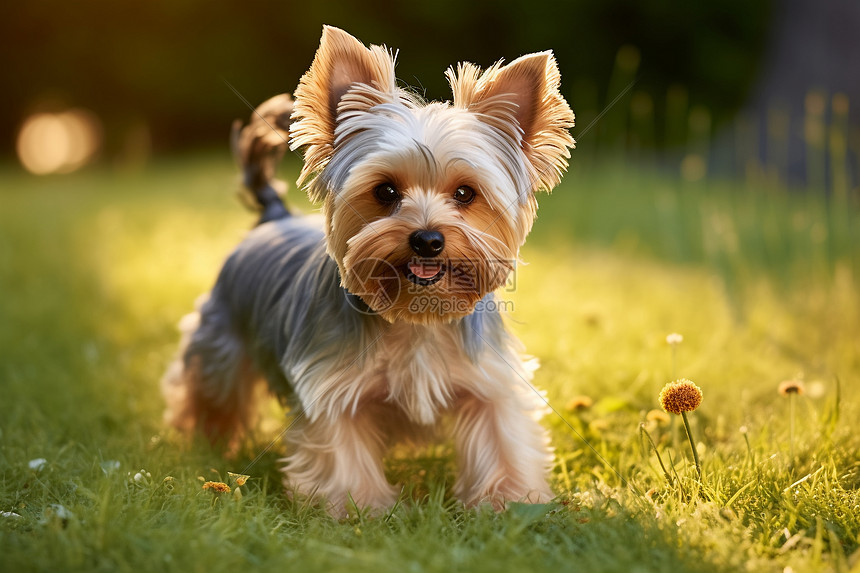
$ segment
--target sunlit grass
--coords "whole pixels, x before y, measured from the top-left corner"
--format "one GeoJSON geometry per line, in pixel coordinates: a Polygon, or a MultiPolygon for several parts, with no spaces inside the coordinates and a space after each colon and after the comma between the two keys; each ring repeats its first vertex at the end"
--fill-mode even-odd
{"type": "MultiPolygon", "coordinates": [[[[561,504],[516,507],[504,514],[463,510],[450,496],[454,467],[448,443],[389,461],[389,475],[404,485],[403,500],[389,516],[337,522],[315,509],[294,504],[282,494],[277,460],[285,451],[279,442],[252,465],[282,424],[276,414],[236,458],[229,459],[201,444],[184,444],[162,430],[158,380],[176,347],[176,322],[212,283],[223,258],[254,221],[233,199],[234,169],[224,156],[161,162],[143,175],[87,171],[64,178],[38,179],[0,172],[0,513],[0,520],[0,569],[7,570],[258,570],[295,567],[305,571],[426,570],[738,571],[743,570],[847,571],[860,557],[860,473],[856,382],[860,371],[860,313],[851,212],[833,213],[819,196],[744,194],[726,184],[681,185],[672,178],[616,168],[572,173],[552,197],[544,197],[540,216],[516,274],[511,325],[542,364],[535,381],[555,409],[545,419],[557,451],[553,479],[561,504]],[[704,469],[699,481],[681,427],[648,419],[662,385],[678,376],[696,380],[705,398],[690,422],[704,469]],[[776,391],[781,380],[803,378],[808,391],[797,399],[792,456],[787,400],[776,391]],[[228,471],[251,474],[240,499],[202,490],[203,481],[227,481],[228,471]],[[645,422],[673,480],[669,484],[652,449],[640,440],[639,423],[645,422]],[[666,334],[683,333],[674,365],[666,334]],[[593,403],[569,410],[565,406],[576,396],[589,396],[593,403]],[[27,466],[35,458],[47,459],[41,470],[27,466]]],[[[307,204],[293,193],[291,203],[307,204]]]]}

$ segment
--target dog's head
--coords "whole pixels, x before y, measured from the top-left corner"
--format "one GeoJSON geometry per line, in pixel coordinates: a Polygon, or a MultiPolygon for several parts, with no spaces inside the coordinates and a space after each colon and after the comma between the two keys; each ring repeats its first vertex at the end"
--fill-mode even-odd
{"type": "Polygon", "coordinates": [[[313,64],[297,86],[290,147],[304,150],[305,163],[300,179],[313,201],[324,201],[327,249],[339,267],[343,286],[387,320],[420,323],[445,321],[471,313],[480,298],[504,284],[536,216],[536,191],[552,189],[560,180],[574,143],[568,131],[575,117],[559,91],[559,73],[550,51],[524,56],[507,65],[497,64],[484,71],[467,62],[447,71],[454,103],[427,103],[396,85],[394,55],[379,45],[368,48],[341,29],[325,27],[313,64]]]}

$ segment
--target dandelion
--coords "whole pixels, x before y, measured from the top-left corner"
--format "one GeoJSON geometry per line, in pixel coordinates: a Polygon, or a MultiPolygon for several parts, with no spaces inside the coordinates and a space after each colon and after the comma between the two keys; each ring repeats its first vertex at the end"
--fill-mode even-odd
{"type": "Polygon", "coordinates": [[[805,392],[805,387],[802,381],[798,380],[786,380],[781,382],[778,388],[778,392],[783,396],[787,396],[795,394],[798,395],[803,395],[805,392]]]}
{"type": "Polygon", "coordinates": [[[699,480],[702,478],[701,466],[697,450],[694,442],[686,413],[696,410],[702,402],[702,391],[698,386],[688,379],[679,379],[664,386],[660,393],[659,399],[662,407],[668,413],[678,414],[682,416],[687,435],[693,455],[699,480]]]}
{"type": "Polygon", "coordinates": [[[658,426],[664,426],[670,423],[671,419],[669,415],[662,410],[658,409],[654,409],[649,411],[646,415],[646,421],[650,422],[658,426]]]}
{"type": "Polygon", "coordinates": [[[789,419],[790,427],[790,455],[792,464],[795,458],[794,453],[794,434],[795,402],[795,397],[804,394],[805,390],[803,382],[799,380],[785,380],[779,384],[778,393],[789,398],[790,415],[789,419]]]}
{"type": "Polygon", "coordinates": [[[572,398],[566,405],[566,410],[570,412],[586,410],[590,408],[593,404],[593,400],[589,397],[584,395],[580,395],[572,398]]]}
{"type": "Polygon", "coordinates": [[[220,482],[208,481],[203,484],[202,489],[206,490],[211,489],[215,494],[224,493],[228,493],[232,490],[226,483],[220,482]]]}
{"type": "MultiPolygon", "coordinates": [[[[643,422],[648,430],[652,432],[671,425],[672,420],[669,414],[668,414],[661,409],[654,409],[646,412],[643,422]]],[[[668,430],[673,434],[675,432],[671,432],[671,428],[668,430]]]]}
{"type": "Polygon", "coordinates": [[[608,430],[609,429],[609,425],[607,421],[602,419],[597,419],[590,422],[588,426],[590,431],[599,434],[608,430]]]}
{"type": "Polygon", "coordinates": [[[702,400],[702,391],[698,386],[688,379],[680,379],[664,386],[660,393],[660,398],[661,405],[666,412],[676,414],[682,414],[686,412],[693,411],[698,408],[702,400]]]}

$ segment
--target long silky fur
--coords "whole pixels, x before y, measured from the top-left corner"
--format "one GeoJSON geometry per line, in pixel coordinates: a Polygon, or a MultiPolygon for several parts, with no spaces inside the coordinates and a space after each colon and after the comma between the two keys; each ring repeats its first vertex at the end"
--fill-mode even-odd
{"type": "MultiPolygon", "coordinates": [[[[366,47],[344,31],[326,26],[315,59],[298,86],[290,130],[290,148],[304,150],[305,165],[299,178],[312,200],[324,203],[321,216],[295,217],[286,214],[255,227],[227,259],[211,292],[184,322],[180,354],[163,379],[168,421],[182,430],[199,429],[214,439],[238,435],[251,424],[253,387],[261,380],[298,416],[286,439],[291,446],[284,471],[289,492],[324,499],[333,514],[342,515],[348,499],[375,509],[393,504],[397,491],[385,478],[381,459],[393,442],[432,439],[451,416],[460,469],[454,492],[467,505],[487,501],[500,509],[510,500],[544,501],[552,497],[547,481],[551,455],[547,433],[538,422],[546,407],[531,385],[535,365],[505,326],[494,293],[513,269],[536,214],[535,190],[554,188],[568,163],[573,115],[558,90],[558,70],[549,51],[483,70],[469,63],[448,71],[453,103],[427,103],[396,85],[393,53],[380,46],[366,47]],[[418,288],[404,278],[402,270],[415,256],[409,245],[410,234],[421,229],[439,230],[445,237],[444,263],[449,271],[436,283],[418,288]],[[396,185],[403,197],[395,206],[381,205],[372,190],[382,183],[396,185]],[[451,311],[412,309],[422,296],[461,306],[451,311]],[[451,195],[462,184],[474,188],[477,197],[468,205],[458,204],[451,195]]],[[[254,184],[264,189],[274,173],[265,153],[244,153],[247,172],[264,176],[254,184]]],[[[266,150],[274,141],[255,127],[244,140],[244,150],[266,150]]]]}

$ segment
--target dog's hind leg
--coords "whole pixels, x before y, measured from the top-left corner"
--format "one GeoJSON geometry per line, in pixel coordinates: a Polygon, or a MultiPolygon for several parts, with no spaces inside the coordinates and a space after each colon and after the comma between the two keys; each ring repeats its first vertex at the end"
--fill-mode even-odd
{"type": "Polygon", "coordinates": [[[254,412],[255,390],[260,377],[247,354],[243,343],[231,321],[228,308],[216,299],[207,296],[198,301],[197,311],[184,317],[180,323],[182,337],[178,355],[162,379],[162,391],[167,403],[165,418],[167,423],[183,431],[199,430],[213,442],[236,438],[249,427],[254,412]]]}

